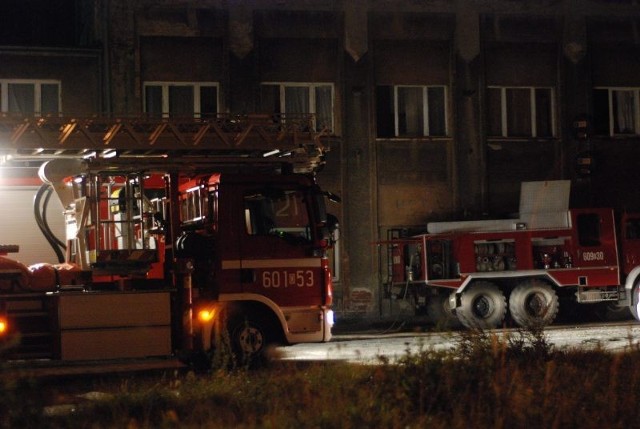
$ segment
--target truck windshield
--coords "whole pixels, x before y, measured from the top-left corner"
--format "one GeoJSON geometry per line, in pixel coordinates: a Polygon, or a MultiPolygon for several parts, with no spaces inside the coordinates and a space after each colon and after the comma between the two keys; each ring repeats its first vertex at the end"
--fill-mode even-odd
{"type": "Polygon", "coordinates": [[[249,193],[244,196],[245,225],[248,235],[273,235],[307,240],[311,240],[311,231],[306,201],[302,192],[293,190],[262,190],[249,193]]]}

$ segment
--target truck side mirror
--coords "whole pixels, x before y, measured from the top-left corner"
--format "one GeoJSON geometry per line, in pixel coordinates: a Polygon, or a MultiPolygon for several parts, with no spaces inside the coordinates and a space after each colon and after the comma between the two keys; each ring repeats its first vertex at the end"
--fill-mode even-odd
{"type": "Polygon", "coordinates": [[[339,225],[338,218],[332,214],[327,213],[327,218],[325,226],[327,233],[327,239],[331,241],[331,243],[336,243],[339,238],[339,225]]]}

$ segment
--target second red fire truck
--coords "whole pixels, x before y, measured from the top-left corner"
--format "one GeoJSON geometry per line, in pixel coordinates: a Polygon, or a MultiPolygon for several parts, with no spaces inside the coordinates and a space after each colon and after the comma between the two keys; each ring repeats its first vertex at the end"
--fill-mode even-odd
{"type": "Polygon", "coordinates": [[[509,317],[518,326],[547,325],[554,321],[559,311],[578,304],[593,304],[606,303],[623,311],[627,309],[638,319],[638,296],[640,285],[640,214],[623,214],[618,220],[611,209],[568,209],[570,181],[523,182],[519,218],[509,219],[429,223],[427,233],[406,237],[394,237],[384,243],[388,250],[388,272],[387,291],[397,297],[412,297],[418,310],[425,310],[441,322],[459,323],[470,328],[495,328],[503,325],[509,317]]]}

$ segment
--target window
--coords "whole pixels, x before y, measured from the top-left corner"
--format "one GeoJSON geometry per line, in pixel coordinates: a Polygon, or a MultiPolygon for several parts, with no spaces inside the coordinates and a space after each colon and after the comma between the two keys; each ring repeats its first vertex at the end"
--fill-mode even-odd
{"type": "Polygon", "coordinates": [[[625,223],[625,238],[629,240],[640,240],[640,218],[628,218],[625,223]]]}
{"type": "Polygon", "coordinates": [[[378,86],[376,93],[377,117],[377,137],[395,137],[448,136],[448,127],[446,113],[446,88],[442,86],[378,86]]]}
{"type": "Polygon", "coordinates": [[[577,222],[579,245],[587,247],[592,246],[598,246],[601,244],[600,239],[600,217],[596,214],[588,213],[590,214],[581,214],[577,216],[577,222]]]}
{"type": "Polygon", "coordinates": [[[594,91],[593,104],[594,102],[594,132],[599,135],[633,135],[640,134],[640,88],[596,88],[594,91]]]}
{"type": "Polygon", "coordinates": [[[488,87],[487,98],[488,136],[493,137],[539,137],[546,138],[555,136],[555,105],[554,92],[552,88],[538,87],[488,87]]]}
{"type": "Polygon", "coordinates": [[[276,189],[267,189],[247,194],[244,198],[245,222],[248,235],[271,235],[288,238],[311,240],[311,232],[308,215],[303,193],[297,191],[276,189]]]}
{"type": "Polygon", "coordinates": [[[180,194],[180,207],[181,211],[180,216],[182,222],[186,224],[195,224],[203,222],[207,215],[206,210],[208,206],[206,202],[206,189],[202,186],[194,186],[180,194]]]}
{"type": "Polygon", "coordinates": [[[16,113],[28,115],[39,115],[58,114],[61,110],[60,81],[48,80],[0,80],[0,100],[1,110],[4,112],[16,113]]]}
{"type": "Polygon", "coordinates": [[[157,116],[170,117],[204,117],[216,115],[218,112],[218,84],[213,82],[187,83],[189,82],[146,82],[144,85],[144,111],[149,114],[157,116]]]}
{"type": "Polygon", "coordinates": [[[263,83],[261,89],[261,107],[265,112],[270,113],[285,114],[287,116],[294,117],[309,114],[314,114],[314,119],[313,127],[317,131],[327,130],[334,131],[333,109],[334,103],[334,89],[333,84],[327,83],[263,83]]]}

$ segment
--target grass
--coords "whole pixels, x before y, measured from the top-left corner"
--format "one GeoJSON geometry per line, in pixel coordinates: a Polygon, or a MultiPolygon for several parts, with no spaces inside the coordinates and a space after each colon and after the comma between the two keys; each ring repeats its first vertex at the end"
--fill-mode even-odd
{"type": "Polygon", "coordinates": [[[0,427],[105,428],[358,428],[369,427],[392,428],[555,428],[578,427],[582,429],[637,427],[640,415],[640,350],[633,348],[623,354],[603,351],[556,350],[546,340],[542,331],[533,330],[500,336],[482,332],[463,332],[455,347],[449,351],[422,350],[412,353],[407,351],[399,362],[392,363],[381,359],[378,365],[359,365],[343,363],[277,363],[259,370],[217,370],[205,375],[174,374],[148,379],[131,378],[115,381],[86,383],[75,388],[104,392],[99,398],[78,403],[73,412],[62,415],[47,415],[41,411],[54,395],[64,395],[69,386],[45,389],[33,380],[15,380],[0,387],[0,427]]]}

